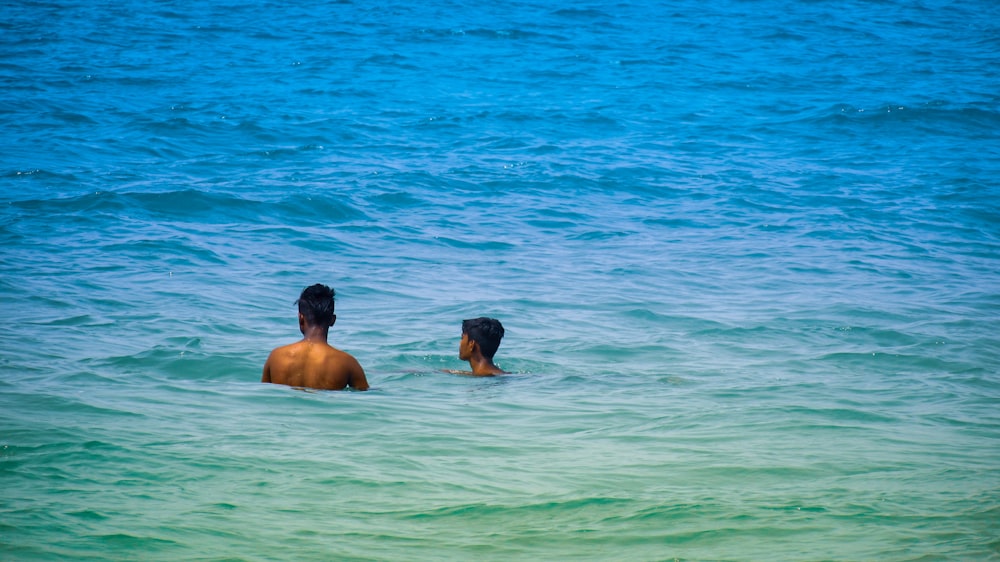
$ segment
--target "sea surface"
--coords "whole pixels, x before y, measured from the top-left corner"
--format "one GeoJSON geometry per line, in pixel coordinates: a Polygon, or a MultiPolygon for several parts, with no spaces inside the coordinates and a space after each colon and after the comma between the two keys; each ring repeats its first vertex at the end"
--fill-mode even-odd
{"type": "Polygon", "coordinates": [[[470,3],[445,0],[313,2],[16,0],[0,7],[0,560],[788,560],[1000,560],[1000,4],[992,0],[549,2],[470,3]],[[315,392],[258,382],[270,349],[299,339],[294,303],[303,287],[319,282],[336,288],[338,317],[330,342],[358,357],[373,387],[369,392],[315,392]],[[498,317],[508,331],[495,360],[511,374],[488,379],[454,375],[462,318],[498,317]]]}

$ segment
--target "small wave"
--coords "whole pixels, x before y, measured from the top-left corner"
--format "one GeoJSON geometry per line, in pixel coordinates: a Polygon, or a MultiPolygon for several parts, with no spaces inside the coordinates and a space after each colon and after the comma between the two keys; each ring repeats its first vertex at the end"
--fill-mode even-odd
{"type": "Polygon", "coordinates": [[[632,231],[596,230],[592,230],[576,235],[572,236],[568,239],[574,240],[587,241],[601,241],[622,238],[626,238],[636,233],[632,231]]]}
{"type": "Polygon", "coordinates": [[[83,114],[69,111],[58,110],[50,113],[50,117],[68,124],[75,125],[81,125],[92,126],[98,124],[95,120],[88,116],[83,114]]]}
{"type": "Polygon", "coordinates": [[[530,39],[547,38],[548,36],[538,33],[529,31],[514,29],[497,29],[499,30],[478,28],[461,31],[463,35],[481,38],[490,39],[510,40],[514,41],[530,39]]]}
{"type": "Polygon", "coordinates": [[[101,319],[99,321],[88,314],[83,314],[46,321],[37,323],[41,325],[69,327],[70,326],[101,326],[111,324],[113,321],[101,319]]]}
{"type": "MultiPolygon", "coordinates": [[[[15,179],[30,179],[43,182],[56,180],[60,183],[65,183],[69,184],[78,182],[79,178],[75,174],[67,172],[55,172],[43,169],[32,169],[17,169],[8,171],[2,176],[15,179]]],[[[15,194],[4,194],[5,198],[10,197],[15,194]]]]}
{"type": "Polygon", "coordinates": [[[565,8],[557,10],[551,13],[557,16],[570,19],[588,20],[599,19],[611,19],[610,15],[600,10],[590,9],[565,8]]]}
{"type": "Polygon", "coordinates": [[[416,71],[421,70],[419,66],[408,63],[408,57],[396,53],[387,55],[385,54],[371,55],[360,62],[359,66],[389,67],[401,70],[407,70],[416,71]]]}
{"type": "Polygon", "coordinates": [[[516,244],[494,240],[462,240],[445,236],[435,236],[434,240],[440,243],[451,247],[463,249],[474,249],[485,252],[511,250],[517,248],[516,244]]]}
{"type": "Polygon", "coordinates": [[[793,120],[806,124],[853,124],[871,126],[896,126],[919,127],[923,130],[937,134],[967,135],[972,134],[985,138],[997,138],[997,132],[1000,128],[1000,111],[979,104],[955,105],[942,102],[931,102],[917,105],[899,104],[889,104],[872,107],[858,107],[847,104],[837,104],[826,109],[813,111],[793,120]]]}
{"type": "Polygon", "coordinates": [[[291,196],[277,203],[251,199],[222,191],[209,192],[193,189],[183,189],[174,191],[142,192],[96,192],[62,199],[17,201],[12,203],[24,211],[45,216],[74,216],[104,214],[118,217],[127,216],[158,220],[169,219],[209,223],[258,223],[262,220],[299,224],[326,224],[365,217],[356,208],[334,195],[315,194],[291,196]]]}

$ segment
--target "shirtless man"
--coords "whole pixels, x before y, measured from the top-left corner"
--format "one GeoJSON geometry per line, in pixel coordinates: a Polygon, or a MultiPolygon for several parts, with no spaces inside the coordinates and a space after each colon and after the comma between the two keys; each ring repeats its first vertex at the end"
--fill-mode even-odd
{"type": "MultiPolygon", "coordinates": [[[[460,359],[469,361],[472,370],[471,374],[476,376],[489,376],[506,373],[493,363],[493,358],[504,335],[504,328],[498,320],[491,318],[481,317],[476,319],[464,320],[462,326],[463,335],[460,343],[459,354],[460,359]]],[[[458,374],[470,374],[467,372],[458,374]]]]}
{"type": "Polygon", "coordinates": [[[301,341],[273,349],[263,368],[262,382],[328,390],[341,390],[348,386],[355,390],[365,391],[369,388],[363,369],[353,356],[327,344],[329,328],[337,321],[334,312],[334,291],[325,285],[317,284],[304,289],[296,303],[298,307],[299,328],[304,337],[301,341]]]}

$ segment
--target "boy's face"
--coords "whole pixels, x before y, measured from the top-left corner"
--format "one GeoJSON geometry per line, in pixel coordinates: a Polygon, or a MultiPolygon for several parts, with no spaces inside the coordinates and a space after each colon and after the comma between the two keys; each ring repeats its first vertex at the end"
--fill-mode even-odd
{"type": "Polygon", "coordinates": [[[469,360],[472,356],[474,342],[468,338],[467,334],[463,333],[459,348],[459,358],[462,360],[469,360]]]}

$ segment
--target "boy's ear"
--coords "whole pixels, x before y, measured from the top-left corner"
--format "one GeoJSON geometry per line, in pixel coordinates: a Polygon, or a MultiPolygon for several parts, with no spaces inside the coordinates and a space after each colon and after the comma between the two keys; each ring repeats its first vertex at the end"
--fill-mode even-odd
{"type": "Polygon", "coordinates": [[[332,327],[335,324],[337,317],[335,313],[334,315],[332,315],[329,325],[330,326],[332,327]]]}

